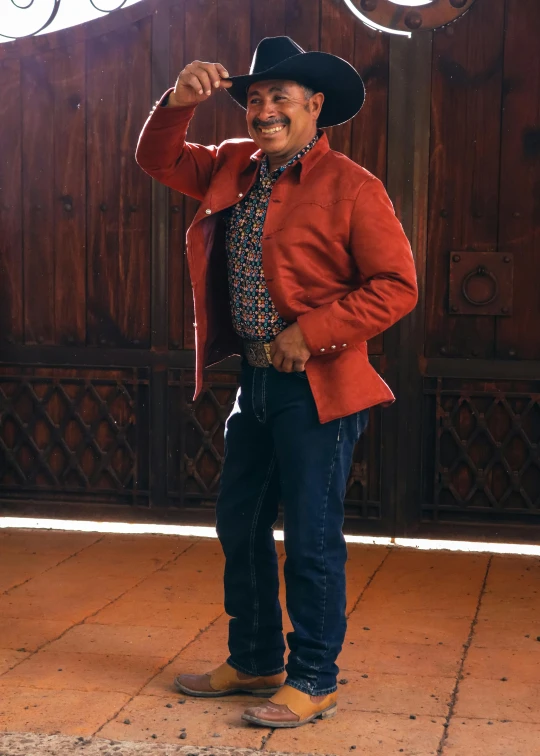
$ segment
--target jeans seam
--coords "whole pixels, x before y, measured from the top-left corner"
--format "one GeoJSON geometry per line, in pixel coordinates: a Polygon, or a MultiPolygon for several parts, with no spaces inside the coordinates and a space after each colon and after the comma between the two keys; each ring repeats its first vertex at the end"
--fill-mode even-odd
{"type": "Polygon", "coordinates": [[[257,373],[255,368],[253,371],[252,382],[252,406],[254,414],[257,419],[260,423],[260,419],[257,413],[256,407],[255,404],[255,381],[257,373]]]}
{"type": "Polygon", "coordinates": [[[322,557],[324,574],[323,605],[320,632],[320,636],[321,642],[324,642],[325,652],[328,652],[328,644],[323,641],[325,619],[327,592],[327,572],[324,545],[324,541],[326,522],[326,516],[328,505],[328,498],[335,467],[336,459],[336,455],[341,434],[342,424],[342,418],[339,419],[337,438],[335,447],[326,491],[324,500],[323,519],[321,531],[321,546],[320,546],[322,557]]]}
{"type": "Polygon", "coordinates": [[[262,396],[263,414],[263,418],[262,423],[265,424],[266,422],[266,386],[267,370],[264,370],[262,377],[262,396]]]}
{"type": "MultiPolygon", "coordinates": [[[[250,536],[250,567],[251,587],[255,597],[254,604],[254,616],[252,634],[252,639],[250,643],[250,656],[252,660],[252,669],[256,668],[254,656],[255,637],[258,630],[258,622],[259,602],[257,596],[257,584],[255,572],[254,557],[255,533],[262,504],[265,496],[275,467],[276,453],[274,451],[262,489],[259,498],[254,515],[250,536]]],[[[253,672],[248,673],[253,675],[253,672]]]]}

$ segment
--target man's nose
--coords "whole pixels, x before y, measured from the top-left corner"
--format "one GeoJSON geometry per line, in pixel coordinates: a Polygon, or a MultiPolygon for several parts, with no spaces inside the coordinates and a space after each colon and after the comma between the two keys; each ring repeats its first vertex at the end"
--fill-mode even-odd
{"type": "Polygon", "coordinates": [[[270,98],[269,100],[264,100],[261,106],[259,112],[257,115],[260,121],[265,122],[276,118],[277,114],[275,105],[270,98]]]}

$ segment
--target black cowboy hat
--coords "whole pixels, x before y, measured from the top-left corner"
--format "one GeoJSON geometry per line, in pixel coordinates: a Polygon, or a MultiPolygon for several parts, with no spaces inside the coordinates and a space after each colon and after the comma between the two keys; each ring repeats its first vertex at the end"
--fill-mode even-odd
{"type": "Polygon", "coordinates": [[[252,83],[265,80],[278,79],[294,81],[324,94],[325,98],[318,122],[319,127],[328,127],[344,123],[356,115],[362,106],[365,98],[364,84],[356,69],[346,61],[334,55],[318,51],[306,52],[287,36],[267,37],[259,43],[254,54],[249,74],[229,77],[234,85],[226,90],[245,110],[247,106],[247,90],[252,83]]]}

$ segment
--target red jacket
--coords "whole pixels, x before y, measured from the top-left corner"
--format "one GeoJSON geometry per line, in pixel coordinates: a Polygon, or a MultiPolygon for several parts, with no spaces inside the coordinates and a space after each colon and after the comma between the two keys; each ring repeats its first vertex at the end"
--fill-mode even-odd
{"type": "MultiPolygon", "coordinates": [[[[416,277],[410,246],[381,181],[330,146],[324,133],[311,151],[283,173],[273,188],[263,231],[263,269],[269,292],[280,315],[289,323],[297,321],[312,356],[305,365],[321,423],[393,400],[393,393],[369,363],[366,342],[412,311],[417,301],[416,277]]],[[[194,108],[167,108],[155,107],[141,132],[136,154],[137,163],[152,177],[172,188],[202,202],[187,234],[187,254],[194,296],[196,345],[196,398],[202,390],[203,369],[240,351],[240,342],[232,327],[227,278],[227,265],[222,211],[240,201],[255,183],[262,154],[251,139],[227,140],[217,147],[186,143],[185,138],[194,108]]]]}

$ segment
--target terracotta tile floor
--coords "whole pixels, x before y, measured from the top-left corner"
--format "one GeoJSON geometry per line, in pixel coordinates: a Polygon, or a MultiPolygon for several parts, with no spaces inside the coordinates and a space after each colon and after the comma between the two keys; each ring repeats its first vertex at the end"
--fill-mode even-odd
{"type": "Polygon", "coordinates": [[[204,671],[226,658],[227,617],[222,613],[222,555],[217,541],[158,536],[132,536],[0,530],[0,731],[91,738],[93,743],[124,743],[114,752],[129,754],[128,742],[147,743],[167,754],[170,747],[211,747],[216,753],[233,748],[308,754],[408,754],[412,756],[540,756],[540,559],[440,552],[425,552],[369,546],[349,546],[348,591],[349,630],[340,660],[340,712],[337,718],[298,729],[269,731],[241,724],[240,713],[253,699],[242,697],[220,700],[183,699],[172,691],[171,682],[177,671],[204,671]]]}

